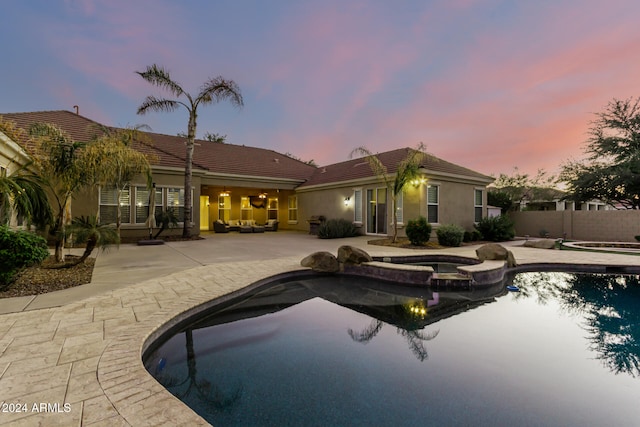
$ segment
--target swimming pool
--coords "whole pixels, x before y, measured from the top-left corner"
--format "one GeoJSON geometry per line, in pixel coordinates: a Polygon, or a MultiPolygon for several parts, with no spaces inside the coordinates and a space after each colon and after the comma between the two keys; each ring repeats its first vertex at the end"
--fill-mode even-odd
{"type": "Polygon", "coordinates": [[[144,365],[166,388],[214,425],[601,425],[629,425],[638,415],[640,348],[640,288],[637,277],[554,273],[520,273],[507,282],[519,286],[520,292],[508,294],[502,284],[475,291],[439,292],[422,288],[409,288],[366,279],[332,277],[292,280],[263,288],[248,299],[228,301],[214,312],[202,314],[145,353],[144,365]]]}

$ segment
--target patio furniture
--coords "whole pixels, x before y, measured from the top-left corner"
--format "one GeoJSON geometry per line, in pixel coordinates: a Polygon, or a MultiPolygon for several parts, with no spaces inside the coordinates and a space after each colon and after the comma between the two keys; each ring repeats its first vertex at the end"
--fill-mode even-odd
{"type": "Polygon", "coordinates": [[[265,226],[254,224],[252,227],[252,232],[255,233],[264,233],[265,231],[265,226]]]}
{"type": "Polygon", "coordinates": [[[308,222],[310,227],[309,232],[309,234],[314,235],[318,235],[318,229],[321,223],[322,224],[326,220],[325,216],[321,215],[316,215],[318,216],[313,216],[309,219],[306,221],[308,222]]]}
{"type": "Polygon", "coordinates": [[[229,225],[228,223],[229,229],[229,231],[240,231],[240,221],[238,220],[229,220],[229,225]]]}
{"type": "Polygon", "coordinates": [[[253,225],[255,224],[254,220],[242,220],[241,222],[240,220],[239,231],[241,233],[253,233],[253,225]]]}
{"type": "Polygon", "coordinates": [[[265,225],[265,231],[277,231],[278,227],[279,221],[271,219],[267,221],[267,222],[265,225]]]}
{"type": "Polygon", "coordinates": [[[228,233],[230,229],[230,227],[226,225],[220,220],[217,220],[213,222],[213,228],[215,233],[228,233]]]}

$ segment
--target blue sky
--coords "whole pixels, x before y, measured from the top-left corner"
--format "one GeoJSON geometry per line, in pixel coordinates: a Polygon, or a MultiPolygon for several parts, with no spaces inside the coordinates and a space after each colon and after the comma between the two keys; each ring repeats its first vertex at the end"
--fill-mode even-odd
{"type": "Polygon", "coordinates": [[[0,27],[4,53],[0,74],[0,112],[71,110],[77,104],[82,115],[110,126],[148,124],[155,132],[173,134],[186,131],[187,112],[135,114],[146,95],[165,95],[134,73],[154,63],[164,66],[187,91],[195,94],[205,79],[219,75],[237,82],[243,92],[245,107],[240,111],[225,103],[199,109],[198,136],[211,132],[227,135],[227,142],[269,148],[323,164],[348,160],[351,150],[362,145],[375,152],[424,143],[431,154],[487,174],[510,173],[514,167],[533,174],[539,167],[553,173],[565,160],[581,158],[590,120],[612,100],[640,96],[640,25],[640,2],[620,0],[495,1],[489,0],[415,1],[265,1],[3,0],[0,27]]]}

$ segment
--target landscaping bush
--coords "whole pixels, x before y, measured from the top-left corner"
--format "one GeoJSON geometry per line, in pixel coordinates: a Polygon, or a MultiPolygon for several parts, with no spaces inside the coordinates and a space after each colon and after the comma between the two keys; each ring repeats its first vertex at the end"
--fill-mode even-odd
{"type": "Polygon", "coordinates": [[[42,262],[49,256],[49,253],[45,239],[33,233],[25,231],[13,231],[5,226],[0,226],[0,289],[6,286],[10,283],[18,269],[42,262]]]}
{"type": "Polygon", "coordinates": [[[452,224],[446,224],[439,227],[436,231],[438,239],[438,243],[443,246],[456,247],[460,246],[462,242],[464,235],[464,229],[458,225],[452,224]]]}
{"type": "Polygon", "coordinates": [[[410,241],[412,245],[421,245],[429,241],[432,229],[432,225],[428,223],[426,218],[420,215],[417,219],[408,221],[405,231],[407,237],[410,241]]]}
{"type": "Polygon", "coordinates": [[[329,219],[318,226],[318,237],[324,239],[351,237],[359,235],[358,229],[350,221],[343,219],[329,219]]]}
{"type": "Polygon", "coordinates": [[[468,242],[472,242],[479,241],[482,237],[482,236],[478,230],[474,230],[470,231],[465,231],[464,234],[463,238],[463,242],[467,243],[468,242]]]}
{"type": "Polygon", "coordinates": [[[481,219],[481,221],[474,225],[477,231],[481,234],[483,239],[485,240],[497,242],[510,240],[515,236],[514,225],[512,220],[506,215],[501,215],[494,217],[486,217],[481,219]]]}
{"type": "Polygon", "coordinates": [[[638,240],[640,243],[640,235],[635,235],[637,236],[634,236],[637,242],[638,240]]]}

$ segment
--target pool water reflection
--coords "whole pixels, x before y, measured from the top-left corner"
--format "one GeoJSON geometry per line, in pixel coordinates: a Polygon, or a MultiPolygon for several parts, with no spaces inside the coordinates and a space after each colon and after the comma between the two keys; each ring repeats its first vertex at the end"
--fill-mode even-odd
{"type": "Polygon", "coordinates": [[[250,298],[199,318],[146,353],[144,363],[150,373],[164,386],[212,424],[223,426],[246,425],[567,425],[628,425],[638,418],[640,341],[640,287],[637,277],[548,273],[523,273],[510,279],[522,292],[506,293],[503,284],[482,291],[438,292],[352,278],[330,277],[297,280],[267,288],[250,298]]]}

